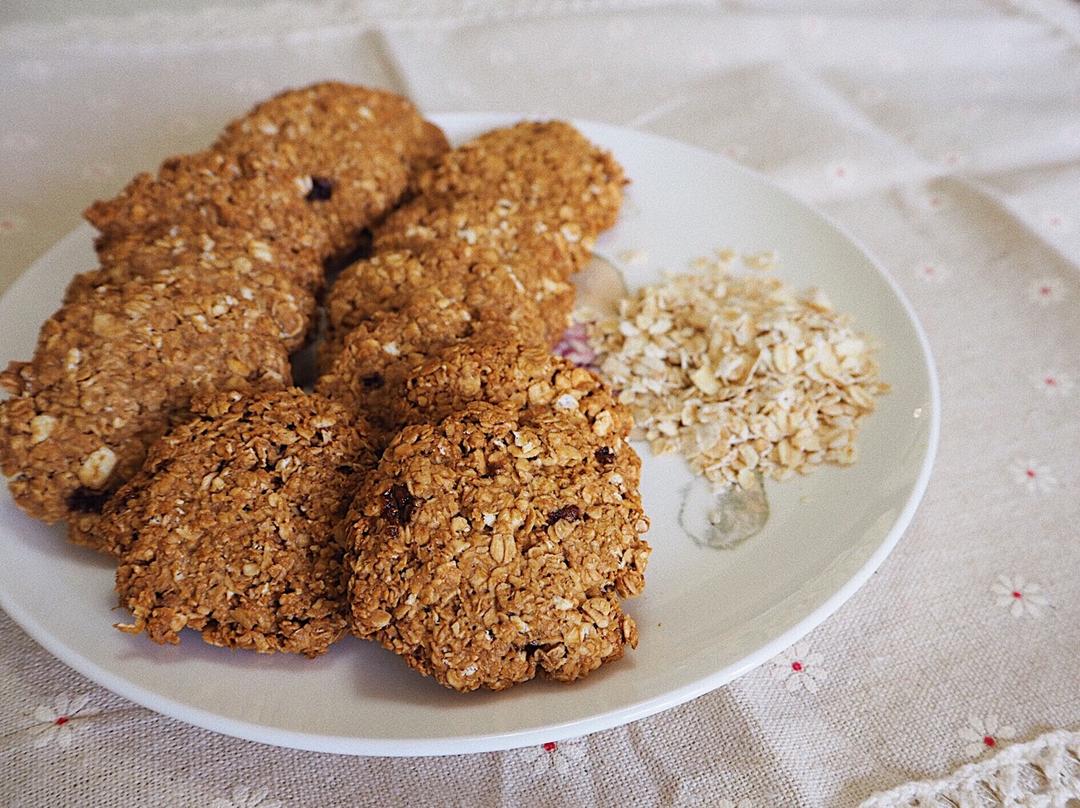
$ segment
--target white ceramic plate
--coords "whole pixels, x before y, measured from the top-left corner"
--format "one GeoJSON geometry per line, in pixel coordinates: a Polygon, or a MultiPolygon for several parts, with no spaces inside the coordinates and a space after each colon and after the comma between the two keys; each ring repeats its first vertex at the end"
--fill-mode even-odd
{"type": "MultiPolygon", "coordinates": [[[[898,288],[868,255],[837,227],[761,178],[711,153],[659,137],[599,124],[579,123],[586,136],[612,150],[633,180],[619,225],[600,240],[598,252],[612,259],[629,248],[648,251],[648,267],[623,267],[630,285],[655,282],[662,268],[685,270],[690,259],[726,245],[748,252],[775,248],[781,256],[780,277],[797,286],[817,285],[864,330],[880,338],[882,374],[893,387],[859,436],[860,463],[848,469],[826,468],[806,478],[766,485],[772,513],[763,532],[731,551],[699,546],[678,526],[678,509],[691,476],[678,457],[653,458],[643,447],[643,495],[653,526],[646,592],[626,605],[640,627],[640,647],[620,661],[571,686],[535,681],[502,693],[459,695],[413,673],[394,654],[348,637],[317,661],[213,649],[188,632],[180,647],[161,647],[111,628],[117,619],[111,562],[65,542],[62,529],[34,522],[16,509],[5,489],[0,498],[0,606],[57,658],[96,682],[146,707],[208,729],[266,743],[329,752],[378,755],[425,755],[486,751],[562,739],[622,724],[692,699],[759,665],[823,621],[864,583],[902,535],[925,489],[937,441],[939,418],[937,385],[926,339],[898,288]]],[[[39,325],[56,308],[69,277],[94,265],[91,230],[83,225],[32,266],[0,301],[3,360],[30,357],[39,325]]],[[[512,115],[440,115],[436,119],[456,142],[516,119],[512,115]]]]}

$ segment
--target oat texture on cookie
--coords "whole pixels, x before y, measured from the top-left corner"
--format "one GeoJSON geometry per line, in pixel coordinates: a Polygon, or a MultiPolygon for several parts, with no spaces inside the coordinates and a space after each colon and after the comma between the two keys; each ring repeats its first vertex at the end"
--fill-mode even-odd
{"type": "Polygon", "coordinates": [[[437,352],[410,373],[404,383],[401,395],[391,405],[394,419],[403,425],[438,422],[472,402],[482,401],[518,412],[548,412],[583,421],[600,438],[613,435],[626,439],[632,429],[632,417],[628,409],[617,401],[608,387],[593,373],[551,353],[542,346],[522,341],[513,335],[494,331],[447,347],[437,352]]]}
{"type": "Polygon", "coordinates": [[[416,172],[427,169],[448,147],[444,135],[401,96],[333,81],[281,93],[233,122],[208,150],[167,158],[156,172],[137,175],[116,197],[92,204],[85,217],[100,231],[95,243],[101,267],[77,276],[66,291],[65,304],[43,327],[33,359],[11,364],[0,380],[13,397],[0,403],[0,463],[18,504],[32,515],[49,521],[67,519],[73,540],[98,546],[94,525],[110,494],[137,470],[148,446],[169,427],[187,418],[191,395],[210,390],[281,388],[291,382],[287,354],[306,344],[317,321],[316,299],[325,284],[324,263],[355,247],[371,224],[399,202],[416,172]]]}
{"type": "Polygon", "coordinates": [[[445,297],[465,302],[472,311],[498,311],[511,323],[522,313],[535,313],[543,322],[543,338],[551,345],[556,344],[568,326],[574,299],[574,289],[558,272],[526,252],[508,259],[496,255],[464,254],[449,245],[416,253],[407,250],[384,252],[356,263],[341,273],[334,284],[327,305],[330,344],[340,341],[342,336],[379,310],[401,310],[426,288],[438,288],[445,297]]]}
{"type": "Polygon", "coordinates": [[[290,368],[277,325],[260,307],[220,289],[208,287],[197,277],[179,274],[165,280],[138,279],[89,299],[65,305],[43,325],[32,360],[12,363],[0,377],[0,382],[13,396],[0,404],[0,461],[15,500],[26,512],[45,521],[93,519],[110,493],[138,469],[149,445],[171,424],[188,417],[189,400],[198,393],[222,389],[276,389],[290,383],[290,368]]]}
{"type": "Polygon", "coordinates": [[[144,633],[157,643],[176,643],[183,628],[195,629],[207,643],[266,652],[283,651],[316,656],[346,631],[344,549],[336,530],[362,474],[375,461],[361,423],[337,404],[294,388],[262,395],[220,394],[202,399],[193,404],[194,419],[175,428],[153,446],[141,471],[110,500],[98,529],[108,550],[120,558],[116,579],[121,605],[132,611],[133,622],[120,628],[144,633]]]}
{"type": "Polygon", "coordinates": [[[622,655],[625,647],[637,645],[637,625],[621,608],[620,598],[639,594],[650,549],[641,536],[649,528],[637,490],[641,462],[617,432],[600,436],[586,424],[548,411],[520,414],[478,402],[436,424],[406,427],[386,450],[376,471],[366,480],[354,503],[347,535],[353,554],[350,594],[354,632],[375,639],[404,658],[409,665],[455,690],[504,689],[542,673],[562,681],[573,681],[622,655]]]}

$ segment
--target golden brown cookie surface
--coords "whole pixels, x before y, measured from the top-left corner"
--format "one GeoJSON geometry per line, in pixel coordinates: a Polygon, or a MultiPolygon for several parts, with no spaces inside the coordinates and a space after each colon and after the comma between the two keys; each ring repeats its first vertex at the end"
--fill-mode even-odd
{"type": "Polygon", "coordinates": [[[399,399],[392,403],[395,420],[402,425],[438,422],[472,402],[483,401],[520,413],[525,411],[558,413],[567,418],[581,419],[600,437],[615,435],[624,439],[629,436],[633,424],[630,412],[615,400],[610,390],[593,373],[549,352],[542,346],[518,341],[503,334],[480,336],[442,348],[409,374],[399,399]]]}
{"type": "Polygon", "coordinates": [[[145,633],[157,643],[177,643],[182,627],[194,628],[211,644],[268,652],[281,651],[317,656],[346,631],[346,571],[336,523],[344,516],[359,479],[374,459],[360,428],[344,410],[325,399],[292,389],[263,395],[221,394],[194,403],[197,418],[172,430],[152,447],[142,471],[119,491],[105,511],[100,528],[109,549],[122,557],[116,581],[121,604],[132,611],[135,622],[124,630],[145,633]]]}
{"type": "Polygon", "coordinates": [[[573,287],[539,263],[523,261],[488,261],[462,256],[452,250],[433,250],[419,254],[403,251],[383,253],[352,265],[337,278],[327,295],[327,310],[330,342],[339,342],[347,332],[380,310],[400,311],[427,289],[436,287],[445,297],[463,302],[473,311],[502,312],[508,322],[514,322],[520,314],[537,315],[544,325],[544,332],[536,338],[554,345],[567,328],[574,298],[573,287]]]}
{"type": "Polygon", "coordinates": [[[434,249],[451,250],[464,257],[482,256],[487,261],[492,255],[498,260],[537,262],[559,272],[565,280],[588,259],[594,241],[575,225],[551,225],[512,199],[483,196],[421,196],[407,202],[391,213],[375,227],[373,244],[376,252],[406,249],[418,253],[434,249]]]}
{"type": "Polygon", "coordinates": [[[198,278],[181,274],[162,279],[137,279],[87,300],[65,305],[42,326],[33,360],[13,363],[0,377],[0,382],[13,396],[0,404],[0,468],[13,478],[8,482],[16,502],[31,515],[49,522],[98,512],[107,496],[139,468],[148,445],[178,419],[185,417],[191,397],[200,392],[235,389],[275,389],[290,383],[290,369],[277,324],[258,305],[218,288],[208,287],[198,278]]]}
{"type": "Polygon", "coordinates": [[[625,645],[636,645],[637,630],[633,620],[622,612],[617,598],[639,594],[650,548],[641,537],[648,527],[637,490],[638,458],[618,435],[597,436],[582,423],[549,412],[520,417],[489,404],[474,404],[438,424],[408,427],[393,441],[354,502],[348,534],[354,554],[350,591],[353,630],[360,636],[373,638],[405,658],[408,665],[461,692],[483,687],[499,690],[533,677],[538,668],[553,678],[569,682],[622,655],[625,645]]]}
{"type": "Polygon", "coordinates": [[[240,271],[272,271],[312,293],[319,293],[324,283],[324,269],[320,256],[313,250],[275,240],[262,238],[245,230],[218,226],[198,226],[188,222],[140,230],[101,244],[97,254],[102,268],[83,281],[79,275],[68,289],[68,299],[90,287],[104,283],[117,283],[136,277],[148,275],[169,267],[187,265],[198,271],[229,269],[240,271]]]}
{"type": "MultiPolygon", "coordinates": [[[[337,352],[329,356],[328,370],[316,381],[315,391],[363,414],[371,424],[376,443],[383,445],[402,425],[398,420],[405,383],[412,371],[435,352],[447,346],[484,335],[496,340],[537,341],[543,344],[544,326],[534,312],[521,306],[510,321],[505,310],[487,308],[473,309],[466,303],[446,297],[437,289],[426,289],[399,311],[380,310],[346,334],[337,352]]],[[[331,343],[324,343],[321,348],[331,348],[331,343]]]]}
{"type": "MultiPolygon", "coordinates": [[[[65,303],[83,303],[90,306],[120,293],[131,280],[139,281],[136,287],[159,288],[181,284],[192,296],[219,292],[226,300],[237,299],[261,309],[276,325],[278,337],[286,351],[295,351],[304,344],[314,327],[317,313],[315,295],[308,289],[294,282],[268,254],[261,251],[265,242],[255,242],[259,247],[224,245],[209,246],[209,250],[193,255],[185,251],[162,260],[155,270],[147,262],[137,274],[128,266],[114,266],[76,275],[65,294],[65,303]]],[[[208,238],[204,245],[215,243],[208,238]]]]}
{"type": "Polygon", "coordinates": [[[303,178],[296,170],[286,165],[269,165],[258,157],[208,150],[166,159],[155,174],[144,173],[137,176],[113,199],[96,201],[85,213],[86,219],[102,233],[97,243],[99,250],[112,250],[114,242],[137,234],[154,233],[174,225],[185,225],[195,230],[221,227],[239,230],[262,239],[269,239],[324,255],[331,251],[331,239],[316,199],[309,202],[303,178]]]}
{"type": "Polygon", "coordinates": [[[86,211],[86,218],[103,233],[98,247],[105,253],[128,234],[184,224],[196,229],[222,226],[281,242],[286,249],[312,250],[323,258],[350,250],[356,243],[359,232],[397,203],[405,191],[411,174],[448,148],[441,130],[422,119],[408,100],[391,93],[342,83],[328,82],[281,93],[230,124],[210,150],[167,159],[155,174],[140,174],[115,199],[98,201],[86,211]]]}
{"type": "Polygon", "coordinates": [[[282,153],[288,158],[315,168],[321,163],[333,168],[341,163],[340,149],[352,152],[345,159],[356,164],[361,151],[389,149],[405,162],[407,170],[415,172],[426,168],[449,148],[445,136],[437,126],[421,118],[414,105],[402,96],[383,90],[340,82],[328,81],[282,92],[252,108],[249,112],[228,125],[216,145],[223,150],[257,150],[267,153],[282,153]]]}
{"type": "Polygon", "coordinates": [[[569,226],[592,238],[614,224],[621,204],[623,187],[626,182],[622,169],[609,153],[596,147],[575,128],[564,121],[526,122],[488,132],[445,154],[427,171],[419,173],[415,181],[416,190],[427,196],[481,197],[512,200],[536,215],[554,229],[569,226]]]}

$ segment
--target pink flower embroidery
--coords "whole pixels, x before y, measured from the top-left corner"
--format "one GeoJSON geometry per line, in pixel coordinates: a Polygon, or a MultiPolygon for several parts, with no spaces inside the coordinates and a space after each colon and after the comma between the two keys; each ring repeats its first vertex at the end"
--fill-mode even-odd
{"type": "Polygon", "coordinates": [[[996,715],[987,715],[984,720],[976,716],[969,717],[968,724],[961,728],[959,735],[961,739],[966,742],[964,750],[969,757],[977,757],[990,750],[996,749],[1000,744],[1002,740],[1008,740],[1015,737],[1015,731],[1011,726],[1001,725],[996,715]]]}
{"type": "Polygon", "coordinates": [[[950,268],[936,261],[924,261],[918,263],[915,268],[915,273],[918,278],[929,284],[936,284],[943,283],[953,276],[950,268]]]}
{"type": "Polygon", "coordinates": [[[802,18],[800,24],[800,29],[803,35],[812,39],[820,38],[825,33],[826,27],[825,21],[822,17],[815,15],[807,15],[802,18]]]}
{"type": "Polygon", "coordinates": [[[1016,618],[1020,618],[1026,615],[1037,619],[1043,616],[1043,610],[1049,606],[1049,602],[1039,583],[1028,581],[1020,575],[1011,576],[999,575],[991,587],[991,592],[995,595],[997,606],[1008,608],[1011,615],[1016,618]]]}
{"type": "Polygon", "coordinates": [[[806,642],[799,642],[782,653],[772,661],[772,673],[774,680],[783,682],[786,690],[793,693],[802,689],[815,694],[818,690],[818,683],[828,678],[828,672],[822,665],[822,654],[812,652],[806,642]]]}
{"type": "Polygon", "coordinates": [[[541,776],[552,770],[561,775],[566,775],[581,764],[587,757],[584,743],[579,739],[547,742],[537,747],[529,747],[523,750],[523,755],[527,761],[531,763],[534,773],[541,776]]]}
{"type": "Polygon", "coordinates": [[[925,209],[936,212],[946,209],[948,206],[946,198],[942,195],[938,193],[931,193],[924,198],[923,202],[925,209]]]}
{"type": "Polygon", "coordinates": [[[956,168],[962,166],[967,160],[966,155],[956,150],[949,150],[942,156],[941,160],[944,165],[951,168],[956,168]]]}
{"type": "Polygon", "coordinates": [[[1065,296],[1065,290],[1063,284],[1055,278],[1044,278],[1033,281],[1028,288],[1028,297],[1033,302],[1048,306],[1062,301],[1065,296]]]}
{"type": "Polygon", "coordinates": [[[748,153],[748,148],[744,144],[738,143],[730,143],[721,150],[722,154],[732,160],[739,161],[744,160],[748,153]]]}
{"type": "Polygon", "coordinates": [[[16,213],[0,212],[0,237],[8,236],[18,232],[25,228],[26,224],[26,218],[16,213]]]}
{"type": "Polygon", "coordinates": [[[833,187],[850,187],[855,176],[855,170],[849,163],[839,162],[830,165],[826,167],[826,179],[833,187]]]}
{"type": "Polygon", "coordinates": [[[1054,397],[1064,397],[1070,395],[1074,387],[1074,381],[1069,375],[1061,371],[1047,370],[1033,375],[1033,382],[1035,386],[1049,396],[1054,397]]]}
{"type": "Polygon", "coordinates": [[[39,705],[32,714],[36,723],[31,729],[34,739],[34,748],[43,748],[54,743],[65,749],[71,744],[77,720],[89,701],[89,697],[85,695],[73,697],[65,693],[56,697],[51,705],[39,705]]]}
{"type": "Polygon", "coordinates": [[[1017,459],[1013,461],[1010,469],[1015,482],[1031,494],[1044,493],[1054,490],[1057,486],[1057,481],[1050,469],[1045,465],[1034,460],[1017,459]]]}
{"type": "Polygon", "coordinates": [[[1071,221],[1064,213],[1057,211],[1045,211],[1041,217],[1043,222],[1051,229],[1057,232],[1065,234],[1069,233],[1073,230],[1071,221]]]}

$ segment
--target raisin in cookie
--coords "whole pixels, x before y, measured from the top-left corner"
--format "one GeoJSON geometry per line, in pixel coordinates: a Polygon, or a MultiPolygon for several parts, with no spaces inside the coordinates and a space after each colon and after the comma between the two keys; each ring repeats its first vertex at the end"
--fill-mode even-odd
{"type": "Polygon", "coordinates": [[[305,200],[317,211],[327,232],[331,254],[346,251],[354,247],[358,233],[400,200],[413,172],[449,148],[441,130],[423,120],[413,105],[402,97],[389,92],[337,82],[325,82],[281,93],[262,103],[228,126],[213,147],[218,151],[242,154],[269,172],[292,174],[303,190],[305,200]]]}
{"type": "Polygon", "coordinates": [[[122,558],[115,577],[121,605],[131,610],[135,621],[120,628],[160,643],[179,643],[178,631],[186,627],[199,631],[207,643],[264,652],[282,651],[317,656],[346,631],[346,571],[337,524],[346,512],[359,478],[374,460],[361,428],[343,409],[323,398],[292,389],[263,395],[222,394],[195,402],[195,419],[172,430],[152,447],[141,471],[118,492],[106,510],[99,528],[109,549],[122,558]]]}
{"type": "Polygon", "coordinates": [[[15,500],[28,514],[48,522],[96,516],[109,494],[139,468],[147,447],[175,421],[185,419],[191,397],[200,392],[235,389],[278,389],[290,383],[290,367],[277,325],[260,306],[183,273],[163,279],[140,278],[91,298],[62,306],[42,327],[32,361],[12,363],[0,377],[0,385],[13,395],[0,404],[0,462],[15,500]]]}
{"type": "Polygon", "coordinates": [[[208,150],[166,159],[155,174],[145,173],[138,175],[113,199],[96,201],[84,213],[85,218],[102,233],[95,244],[99,251],[111,251],[117,241],[176,225],[185,225],[194,229],[223,227],[242,231],[324,256],[331,252],[331,239],[318,205],[309,200],[301,176],[288,166],[267,166],[264,161],[242,155],[208,150]]]}
{"type": "Polygon", "coordinates": [[[521,416],[487,404],[473,404],[436,425],[407,426],[387,448],[376,471],[365,481],[349,515],[348,539],[353,552],[350,592],[353,631],[361,637],[376,639],[421,672],[454,689],[467,691],[483,687],[499,690],[533,677],[538,669],[557,680],[572,681],[621,656],[626,645],[636,646],[637,626],[620,608],[619,598],[639,594],[650,549],[641,536],[649,528],[636,486],[638,459],[619,435],[596,436],[584,423],[547,412],[521,416]],[[610,451],[613,462],[601,461],[610,451]]]}
{"type": "MultiPolygon", "coordinates": [[[[316,380],[315,391],[366,415],[377,441],[383,445],[401,426],[397,404],[402,398],[404,385],[412,370],[424,362],[432,353],[450,345],[489,333],[492,339],[545,342],[543,327],[536,315],[522,306],[512,312],[513,320],[508,320],[508,311],[496,309],[471,310],[465,303],[443,297],[438,290],[429,289],[420,294],[411,304],[398,311],[379,311],[348,333],[335,354],[331,355],[328,370],[316,380]]],[[[319,347],[327,349],[329,342],[319,347]]]]}

